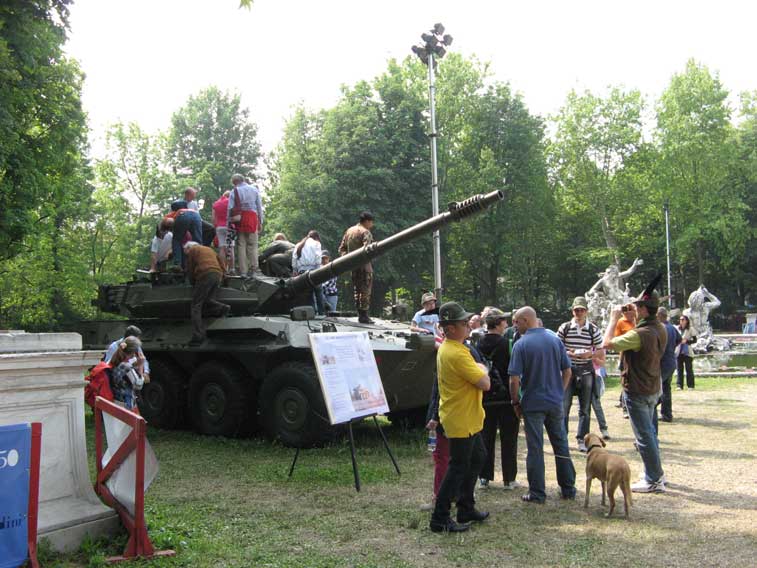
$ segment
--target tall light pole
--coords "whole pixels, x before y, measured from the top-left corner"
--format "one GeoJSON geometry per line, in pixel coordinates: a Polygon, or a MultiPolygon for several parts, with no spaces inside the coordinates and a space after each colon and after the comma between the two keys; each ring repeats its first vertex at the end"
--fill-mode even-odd
{"type": "Polygon", "coordinates": [[[669,200],[667,199],[663,203],[665,216],[666,240],[667,271],[667,283],[669,300],[669,304],[671,308],[675,307],[675,299],[672,292],[671,281],[671,269],[670,246],[669,216],[669,200]]]}
{"type": "MultiPolygon", "coordinates": [[[[445,27],[440,23],[436,23],[430,31],[421,35],[423,43],[412,47],[412,50],[428,68],[430,119],[430,137],[432,176],[431,188],[432,192],[432,212],[433,216],[439,215],[439,194],[437,164],[437,135],[435,115],[435,73],[436,59],[441,59],[446,53],[446,47],[451,45],[453,38],[448,34],[444,34],[445,27]]],[[[435,294],[439,302],[441,301],[442,289],[440,240],[440,234],[437,229],[433,234],[434,280],[435,294]]]]}

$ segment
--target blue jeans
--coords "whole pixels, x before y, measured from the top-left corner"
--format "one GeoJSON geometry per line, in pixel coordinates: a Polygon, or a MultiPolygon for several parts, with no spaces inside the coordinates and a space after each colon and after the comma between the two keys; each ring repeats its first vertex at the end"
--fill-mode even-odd
{"type": "Polygon", "coordinates": [[[556,407],[550,410],[535,412],[524,412],[524,424],[527,446],[527,476],[529,484],[529,492],[534,500],[541,501],[546,500],[545,481],[545,469],[543,447],[543,430],[546,429],[555,457],[557,478],[563,497],[573,498],[576,492],[575,485],[576,472],[570,456],[566,432],[564,428],[562,408],[556,407]]]}
{"type": "Polygon", "coordinates": [[[646,480],[651,483],[657,482],[663,476],[657,434],[657,417],[656,406],[660,398],[660,394],[646,395],[632,394],[624,391],[623,395],[637,446],[644,465],[646,480]]]}
{"type": "Polygon", "coordinates": [[[584,367],[572,367],[572,377],[567,389],[564,391],[563,408],[565,432],[567,437],[568,427],[568,422],[573,398],[576,393],[578,394],[579,408],[579,412],[578,429],[576,435],[577,440],[582,441],[585,435],[590,432],[591,409],[593,394],[594,371],[592,365],[588,365],[584,367]]]}
{"type": "Polygon", "coordinates": [[[185,269],[185,262],[182,245],[186,231],[190,232],[192,240],[201,244],[203,243],[202,232],[202,220],[198,212],[192,211],[185,211],[176,217],[174,223],[172,246],[173,260],[174,265],[179,265],[185,269]]]}
{"type": "Polygon", "coordinates": [[[338,295],[324,295],[325,304],[328,308],[327,312],[337,312],[337,307],[338,295]]]}

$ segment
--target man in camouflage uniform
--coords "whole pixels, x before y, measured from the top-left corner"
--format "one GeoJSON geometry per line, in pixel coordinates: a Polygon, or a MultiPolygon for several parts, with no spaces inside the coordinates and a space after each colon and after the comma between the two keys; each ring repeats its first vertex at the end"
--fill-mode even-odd
{"type": "MultiPolygon", "coordinates": [[[[354,292],[354,297],[360,323],[373,323],[368,314],[373,278],[372,264],[369,262],[352,272],[352,277],[354,292]]],[[[373,242],[373,237],[371,231],[374,225],[373,215],[369,212],[365,211],[360,214],[358,223],[350,228],[345,232],[338,250],[341,257],[373,242]]]]}

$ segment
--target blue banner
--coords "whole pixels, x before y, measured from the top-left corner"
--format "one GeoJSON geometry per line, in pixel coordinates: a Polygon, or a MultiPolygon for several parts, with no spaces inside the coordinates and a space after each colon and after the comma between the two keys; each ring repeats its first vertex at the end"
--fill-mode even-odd
{"type": "Polygon", "coordinates": [[[15,568],[23,564],[28,556],[28,514],[30,475],[31,424],[17,424],[19,425],[0,426],[0,568],[15,568]]]}

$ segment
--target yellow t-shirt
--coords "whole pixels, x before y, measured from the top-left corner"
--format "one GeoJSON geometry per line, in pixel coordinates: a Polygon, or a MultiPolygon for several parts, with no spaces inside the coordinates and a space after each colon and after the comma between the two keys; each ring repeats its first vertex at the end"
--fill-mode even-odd
{"type": "Polygon", "coordinates": [[[439,416],[447,437],[454,438],[466,438],[482,430],[484,418],[482,402],[483,391],[475,386],[484,374],[476,364],[467,346],[455,341],[445,339],[437,352],[437,367],[440,399],[439,416]]]}

